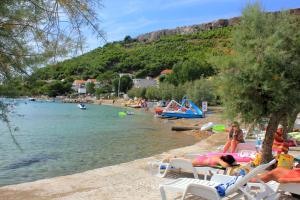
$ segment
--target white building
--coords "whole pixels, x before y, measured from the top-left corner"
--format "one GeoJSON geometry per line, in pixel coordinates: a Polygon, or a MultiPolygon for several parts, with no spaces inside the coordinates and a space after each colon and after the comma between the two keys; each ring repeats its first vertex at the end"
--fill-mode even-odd
{"type": "Polygon", "coordinates": [[[152,77],[148,77],[145,79],[132,79],[133,81],[133,87],[136,88],[143,88],[154,87],[158,87],[158,81],[155,79],[150,78],[152,77]]]}
{"type": "Polygon", "coordinates": [[[95,84],[95,88],[100,88],[101,86],[100,82],[99,82],[95,79],[89,79],[85,82],[85,86],[89,83],[94,83],[95,84]]]}
{"type": "Polygon", "coordinates": [[[86,85],[89,83],[93,83],[95,84],[95,88],[100,88],[101,85],[100,84],[96,79],[88,79],[87,81],[83,80],[74,80],[73,84],[72,85],[72,89],[76,91],[80,94],[86,94],[86,85]]]}
{"type": "Polygon", "coordinates": [[[86,81],[84,80],[74,80],[73,85],[72,83],[72,88],[73,90],[78,91],[79,87],[80,88],[86,87],[85,86],[86,81]]]}
{"type": "Polygon", "coordinates": [[[78,94],[86,94],[86,88],[85,87],[83,88],[78,88],[78,94]]]}

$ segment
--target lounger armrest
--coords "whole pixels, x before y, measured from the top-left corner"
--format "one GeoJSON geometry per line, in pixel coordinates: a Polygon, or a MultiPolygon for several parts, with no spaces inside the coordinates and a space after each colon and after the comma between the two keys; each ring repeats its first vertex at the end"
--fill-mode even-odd
{"type": "Polygon", "coordinates": [[[234,177],[232,176],[220,174],[214,174],[211,179],[211,181],[221,183],[225,183],[229,181],[234,177]]]}
{"type": "Polygon", "coordinates": [[[300,195],[300,183],[282,183],[279,185],[279,189],[281,189],[281,190],[296,194],[300,195]]]}
{"type": "Polygon", "coordinates": [[[188,153],[184,155],[184,157],[190,159],[194,159],[201,155],[202,154],[196,153],[188,153]]]}
{"type": "Polygon", "coordinates": [[[186,199],[185,198],[188,194],[192,194],[197,196],[204,197],[207,199],[212,199],[217,200],[221,199],[219,195],[214,186],[204,185],[205,184],[200,184],[190,183],[186,188],[183,194],[182,199],[186,199]]]}

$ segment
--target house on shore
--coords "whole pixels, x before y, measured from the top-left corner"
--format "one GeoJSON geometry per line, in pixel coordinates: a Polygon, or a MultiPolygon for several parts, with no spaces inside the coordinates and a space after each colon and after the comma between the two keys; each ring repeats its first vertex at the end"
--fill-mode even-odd
{"type": "Polygon", "coordinates": [[[86,85],[89,83],[93,83],[95,84],[95,88],[99,88],[101,86],[99,82],[95,79],[89,79],[87,80],[74,80],[72,85],[72,89],[76,91],[77,91],[78,94],[86,94],[86,85]]]}
{"type": "Polygon", "coordinates": [[[158,87],[158,81],[155,79],[150,78],[152,77],[147,77],[144,79],[132,79],[133,81],[133,88],[143,88],[154,87],[158,87]]]}

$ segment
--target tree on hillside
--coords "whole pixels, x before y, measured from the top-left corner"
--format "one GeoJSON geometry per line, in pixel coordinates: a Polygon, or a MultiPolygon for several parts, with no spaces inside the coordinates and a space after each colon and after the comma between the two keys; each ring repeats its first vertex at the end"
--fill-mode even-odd
{"type": "Polygon", "coordinates": [[[96,90],[95,88],[95,84],[92,82],[88,83],[86,85],[86,92],[89,94],[94,94],[96,90]]]}
{"type": "Polygon", "coordinates": [[[172,84],[166,83],[162,83],[160,84],[159,85],[160,95],[161,99],[166,100],[172,100],[174,92],[176,89],[176,87],[172,84]]]}
{"type": "Polygon", "coordinates": [[[177,63],[173,68],[173,73],[170,74],[166,76],[165,81],[166,81],[175,85],[182,84],[186,82],[195,80],[200,78],[203,77],[211,76],[215,74],[214,70],[210,64],[204,61],[201,61],[197,59],[193,58],[177,63]]]}
{"type": "Polygon", "coordinates": [[[201,105],[202,103],[202,101],[206,101],[210,104],[208,105],[213,105],[217,103],[216,91],[215,85],[213,81],[215,80],[213,79],[211,80],[203,78],[192,82],[187,85],[189,86],[186,86],[187,90],[187,96],[193,100],[197,105],[201,105]]]}
{"type": "Polygon", "coordinates": [[[149,87],[146,89],[145,96],[148,100],[160,100],[160,91],[158,87],[151,86],[153,87],[149,87]]]}
{"type": "Polygon", "coordinates": [[[64,95],[69,92],[71,91],[71,85],[70,83],[66,83],[61,81],[54,81],[48,84],[43,86],[43,88],[44,94],[48,95],[50,97],[55,97],[59,95],[64,95]]]}
{"type": "Polygon", "coordinates": [[[137,97],[138,98],[145,98],[146,96],[146,88],[130,88],[132,89],[128,90],[127,95],[128,93],[128,97],[133,98],[137,97]]]}
{"type": "Polygon", "coordinates": [[[129,43],[133,41],[134,40],[130,37],[132,36],[127,35],[126,37],[125,35],[124,42],[125,43],[129,43]]]}
{"type": "Polygon", "coordinates": [[[111,85],[113,80],[118,77],[118,74],[112,71],[107,71],[101,74],[97,77],[97,81],[98,81],[103,85],[111,85]]]}
{"type": "Polygon", "coordinates": [[[113,82],[113,84],[115,91],[116,95],[118,95],[119,90],[121,92],[127,93],[127,91],[131,89],[133,85],[133,81],[132,80],[129,76],[125,75],[120,78],[116,78],[113,82]]]}
{"type": "Polygon", "coordinates": [[[251,123],[260,121],[265,118],[269,118],[262,152],[263,163],[272,159],[272,146],[275,132],[279,123],[287,116],[291,113],[298,112],[300,100],[300,28],[300,20],[288,13],[267,14],[263,11],[258,3],[248,6],[244,9],[240,24],[235,31],[233,45],[234,55],[222,59],[223,66],[219,78],[219,88],[222,99],[227,112],[232,118],[239,118],[245,122],[251,123]]]}

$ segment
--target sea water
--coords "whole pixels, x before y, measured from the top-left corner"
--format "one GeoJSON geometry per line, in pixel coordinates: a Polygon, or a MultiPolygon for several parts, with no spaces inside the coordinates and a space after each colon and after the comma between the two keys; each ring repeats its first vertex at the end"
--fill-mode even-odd
{"type": "Polygon", "coordinates": [[[196,142],[193,137],[184,135],[181,133],[171,133],[169,125],[163,123],[158,119],[154,118],[152,114],[133,110],[135,114],[121,117],[117,113],[121,111],[125,111],[127,109],[102,105],[87,105],[87,110],[80,110],[76,104],[68,104],[53,102],[41,102],[15,101],[15,102],[10,114],[10,125],[13,130],[12,135],[10,133],[6,123],[0,122],[0,186],[14,184],[80,172],[130,161],[160,153],[167,150],[192,144],[196,142]]]}

